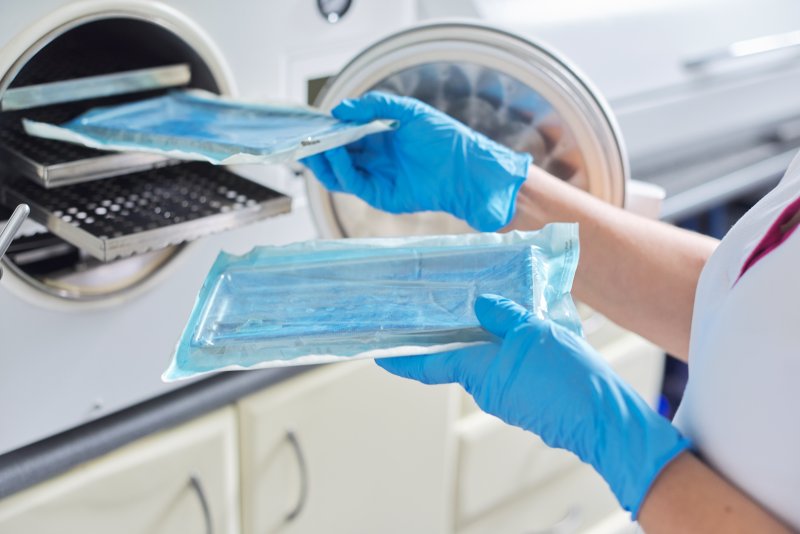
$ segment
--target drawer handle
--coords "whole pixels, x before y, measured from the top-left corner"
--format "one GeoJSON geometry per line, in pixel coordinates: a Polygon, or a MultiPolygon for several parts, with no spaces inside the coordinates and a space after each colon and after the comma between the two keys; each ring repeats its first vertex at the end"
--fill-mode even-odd
{"type": "Polygon", "coordinates": [[[578,507],[573,506],[568,509],[562,518],[548,528],[529,531],[525,534],[569,534],[577,531],[581,524],[583,515],[582,510],[578,507]]]}
{"type": "Polygon", "coordinates": [[[196,494],[201,507],[206,527],[206,534],[213,534],[214,530],[211,512],[208,500],[199,476],[195,474],[191,474],[189,480],[189,484],[196,494]]]}
{"type": "Polygon", "coordinates": [[[296,434],[293,430],[288,430],[286,434],[286,439],[292,447],[296,457],[301,479],[300,493],[296,505],[286,516],[285,521],[290,522],[297,518],[304,508],[307,500],[308,490],[308,473],[306,459],[296,434]]]}
{"type": "Polygon", "coordinates": [[[793,49],[800,47],[800,30],[770,35],[734,42],[723,48],[704,55],[683,61],[684,68],[691,71],[701,70],[712,66],[716,64],[753,56],[793,49]]]}

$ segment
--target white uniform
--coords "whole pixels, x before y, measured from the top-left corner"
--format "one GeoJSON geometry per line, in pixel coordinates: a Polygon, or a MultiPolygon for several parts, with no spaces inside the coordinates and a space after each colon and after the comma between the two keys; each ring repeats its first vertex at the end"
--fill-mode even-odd
{"type": "Polygon", "coordinates": [[[795,528],[800,529],[800,401],[795,395],[800,393],[800,228],[754,264],[739,278],[743,266],[773,224],[800,195],[800,159],[799,155],[794,160],[780,184],[742,217],[724,238],[701,273],[695,301],[689,353],[689,379],[684,398],[675,419],[676,426],[694,442],[697,451],[708,464],[776,515],[795,528]]]}

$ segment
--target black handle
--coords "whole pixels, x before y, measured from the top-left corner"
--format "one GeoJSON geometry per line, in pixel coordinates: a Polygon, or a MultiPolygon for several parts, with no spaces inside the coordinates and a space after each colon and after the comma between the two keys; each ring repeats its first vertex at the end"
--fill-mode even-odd
{"type": "Polygon", "coordinates": [[[296,505],[285,517],[286,522],[292,521],[297,518],[304,508],[307,500],[308,490],[308,472],[305,457],[296,434],[293,430],[288,430],[286,434],[286,439],[292,447],[296,457],[300,474],[301,481],[300,492],[296,505]]]}
{"type": "Polygon", "coordinates": [[[195,474],[191,474],[189,480],[189,484],[196,494],[201,507],[206,527],[206,534],[214,534],[214,529],[211,511],[206,495],[199,476],[195,474]]]}

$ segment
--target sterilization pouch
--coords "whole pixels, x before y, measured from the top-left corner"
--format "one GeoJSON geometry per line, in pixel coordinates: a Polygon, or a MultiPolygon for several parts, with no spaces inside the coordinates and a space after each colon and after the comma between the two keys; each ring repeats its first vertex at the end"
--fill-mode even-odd
{"type": "Polygon", "coordinates": [[[330,115],[308,107],[257,104],[234,101],[201,90],[183,90],[144,100],[107,107],[94,108],[61,125],[57,125],[24,119],[23,126],[29,135],[74,143],[105,150],[152,152],[173,158],[208,161],[215,164],[260,163],[285,163],[352,142],[366,135],[391,129],[393,122],[380,120],[364,124],[339,121],[330,115]]]}
{"type": "Polygon", "coordinates": [[[217,370],[274,367],[374,357],[405,356],[441,352],[491,340],[491,335],[481,328],[472,308],[478,295],[491,292],[513,299],[538,316],[547,317],[579,333],[580,323],[570,292],[579,252],[577,224],[546,225],[541,231],[375,239],[320,240],[279,247],[260,247],[240,256],[221,253],[207,275],[164,380],[175,380],[217,370]]]}

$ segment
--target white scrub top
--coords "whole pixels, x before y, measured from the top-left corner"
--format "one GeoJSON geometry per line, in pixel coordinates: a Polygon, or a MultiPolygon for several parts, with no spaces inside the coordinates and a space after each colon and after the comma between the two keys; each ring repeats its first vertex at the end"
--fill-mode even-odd
{"type": "Polygon", "coordinates": [[[693,442],[697,452],[708,464],[771,512],[795,528],[800,529],[800,401],[796,395],[800,395],[800,228],[753,264],[739,277],[743,266],[773,224],[800,195],[800,160],[797,156],[779,185],[743,216],[724,238],[702,271],[696,293],[689,351],[689,378],[684,398],[673,423],[693,442]]]}

